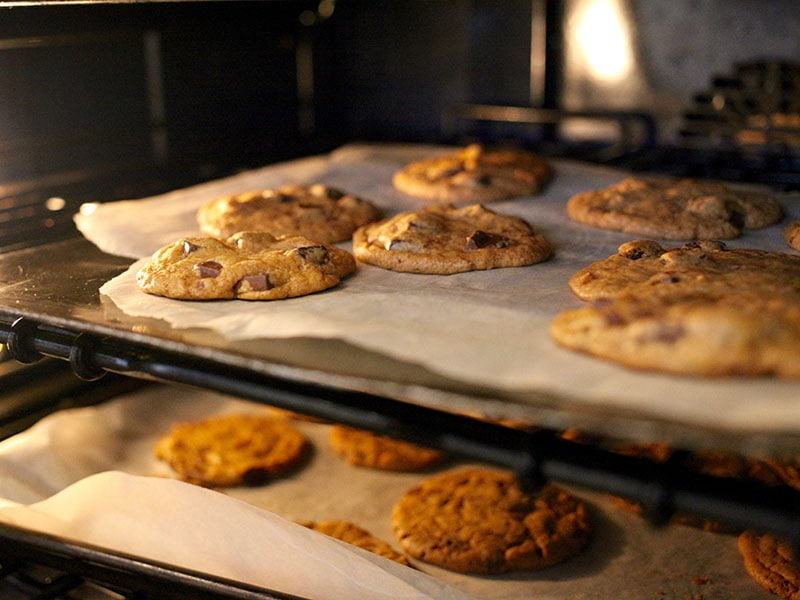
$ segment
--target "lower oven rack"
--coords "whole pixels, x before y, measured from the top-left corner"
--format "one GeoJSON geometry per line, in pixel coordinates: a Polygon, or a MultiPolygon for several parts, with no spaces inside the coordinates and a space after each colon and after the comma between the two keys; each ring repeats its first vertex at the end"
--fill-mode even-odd
{"type": "Polygon", "coordinates": [[[546,429],[522,430],[372,394],[316,384],[292,381],[136,342],[62,328],[23,317],[0,316],[0,342],[4,342],[11,356],[19,362],[34,362],[45,356],[66,360],[80,379],[98,379],[108,372],[169,383],[199,387],[322,418],[436,448],[470,459],[490,462],[515,471],[523,484],[533,488],[551,480],[621,496],[643,504],[646,516],[655,524],[664,524],[676,513],[699,515],[753,530],[771,532],[795,543],[800,542],[800,493],[793,490],[776,490],[765,485],[700,474],[686,467],[679,453],[665,463],[615,453],[593,445],[567,440],[546,429]]]}
{"type": "Polygon", "coordinates": [[[38,533],[34,533],[11,525],[1,524],[0,529],[0,597],[8,598],[17,591],[21,599],[96,599],[104,598],[120,600],[215,600],[303,600],[298,597],[163,564],[38,533]]]}

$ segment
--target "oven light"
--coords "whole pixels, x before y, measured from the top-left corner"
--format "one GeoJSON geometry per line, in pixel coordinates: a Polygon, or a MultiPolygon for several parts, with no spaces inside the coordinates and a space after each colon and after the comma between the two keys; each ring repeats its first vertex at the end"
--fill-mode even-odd
{"type": "Polygon", "coordinates": [[[630,38],[624,13],[619,0],[590,0],[576,5],[575,24],[575,39],[585,58],[588,69],[596,78],[607,81],[620,80],[630,72],[632,60],[630,38]]]}
{"type": "Polygon", "coordinates": [[[98,203],[83,203],[79,209],[79,213],[83,215],[89,215],[95,212],[98,207],[98,203]]]}
{"type": "Polygon", "coordinates": [[[65,208],[66,202],[63,198],[59,197],[49,197],[45,202],[45,207],[49,210],[55,212],[59,211],[65,208]]]}

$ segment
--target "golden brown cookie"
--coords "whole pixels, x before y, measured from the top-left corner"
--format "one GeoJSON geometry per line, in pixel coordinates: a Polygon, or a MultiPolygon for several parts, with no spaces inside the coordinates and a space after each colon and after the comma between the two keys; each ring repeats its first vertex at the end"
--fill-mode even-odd
{"type": "Polygon", "coordinates": [[[186,237],[158,250],[136,275],[137,285],[147,293],[176,299],[195,300],[230,299],[257,300],[273,300],[301,296],[324,290],[336,285],[356,268],[355,260],[350,253],[335,246],[312,241],[302,237],[275,238],[271,234],[258,232],[241,232],[224,241],[213,238],[186,237]]]}
{"type": "Polygon", "coordinates": [[[499,214],[481,205],[477,204],[460,208],[445,205],[431,206],[421,210],[402,213],[389,219],[359,228],[353,236],[353,252],[359,261],[396,271],[435,274],[450,274],[468,271],[529,265],[546,260],[552,254],[552,247],[543,235],[535,233],[530,225],[519,217],[499,214]]]}
{"type": "Polygon", "coordinates": [[[407,491],[393,508],[392,521],[395,534],[404,551],[410,556],[453,571],[468,573],[491,574],[542,569],[563,561],[578,553],[588,543],[592,528],[585,504],[557,486],[548,485],[532,496],[523,492],[512,474],[481,468],[464,468],[433,476],[407,491]]]}
{"type": "Polygon", "coordinates": [[[203,232],[214,237],[225,238],[241,231],[257,231],[268,232],[276,237],[287,236],[301,236],[325,243],[331,243],[348,240],[356,228],[379,218],[381,212],[369,201],[321,184],[311,186],[289,185],[274,189],[255,191],[216,198],[202,206],[197,213],[198,222],[203,232]]]}
{"type": "Polygon", "coordinates": [[[800,219],[797,219],[790,222],[784,227],[783,234],[784,239],[788,246],[796,250],[800,250],[800,219]]]}
{"type": "Polygon", "coordinates": [[[731,189],[720,183],[681,179],[645,179],[631,177],[604,189],[583,192],[569,199],[566,212],[572,220],[599,228],[622,231],[663,239],[687,240],[737,237],[746,229],[759,229],[775,223],[782,217],[782,209],[775,199],[765,194],[731,189]]]}
{"type": "Polygon", "coordinates": [[[796,554],[792,545],[769,534],[759,535],[750,531],[745,531],[738,537],[738,547],[744,561],[745,568],[749,575],[763,588],[783,599],[790,600],[800,600],[800,558],[796,554]]]}
{"type": "Polygon", "coordinates": [[[404,565],[410,566],[407,558],[386,542],[376,537],[372,533],[349,521],[343,520],[327,520],[319,522],[303,522],[299,524],[324,534],[348,543],[404,565]]]}
{"type": "Polygon", "coordinates": [[[473,144],[445,155],[414,161],[393,175],[393,184],[398,190],[413,196],[429,200],[457,204],[486,203],[514,197],[537,194],[552,177],[553,170],[549,162],[527,151],[516,149],[488,149],[479,144],[473,144]]]}
{"type": "Polygon", "coordinates": [[[235,414],[175,424],[166,434],[159,439],[154,449],[156,457],[166,462],[182,480],[204,486],[231,486],[260,484],[287,472],[303,459],[309,446],[307,439],[301,432],[285,421],[259,415],[235,414]]]}
{"type": "Polygon", "coordinates": [[[800,256],[752,249],[729,249],[721,242],[693,242],[669,250],[652,241],[636,241],[621,245],[617,254],[580,270],[569,281],[570,288],[582,299],[592,301],[591,305],[562,312],[552,322],[550,331],[553,338],[560,345],[637,368],[682,374],[718,376],[725,375],[775,375],[787,378],[800,378],[800,256]]]}
{"type": "Polygon", "coordinates": [[[441,463],[445,457],[443,452],[389,437],[375,434],[371,432],[340,425],[332,425],[330,432],[330,442],[332,450],[350,465],[390,471],[414,471],[424,469],[441,463]]]}

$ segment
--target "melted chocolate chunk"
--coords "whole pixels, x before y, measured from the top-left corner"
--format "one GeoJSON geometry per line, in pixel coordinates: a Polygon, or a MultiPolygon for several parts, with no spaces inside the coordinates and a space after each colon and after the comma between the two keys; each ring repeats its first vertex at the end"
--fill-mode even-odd
{"type": "Polygon", "coordinates": [[[338,189],[329,187],[325,189],[325,195],[329,198],[334,200],[338,200],[347,195],[342,191],[338,189]]]}
{"type": "Polygon", "coordinates": [[[223,268],[221,264],[215,261],[207,261],[196,265],[195,264],[194,270],[199,277],[204,278],[214,278],[218,276],[223,268]]]}
{"type": "Polygon", "coordinates": [[[183,249],[184,257],[199,249],[201,247],[189,241],[185,240],[183,243],[183,249]]]}
{"type": "Polygon", "coordinates": [[[468,237],[466,246],[467,250],[473,250],[485,248],[503,248],[508,246],[510,241],[507,237],[500,235],[487,232],[481,230],[477,230],[468,237]]]}
{"type": "Polygon", "coordinates": [[[330,258],[328,251],[324,246],[307,246],[295,249],[296,253],[304,259],[317,264],[321,265],[329,262],[330,258]]]}
{"type": "Polygon", "coordinates": [[[246,276],[237,282],[234,287],[234,291],[238,292],[247,284],[252,291],[263,291],[271,289],[273,286],[270,281],[268,275],[264,274],[255,274],[246,276]]]}
{"type": "Polygon", "coordinates": [[[640,248],[635,248],[622,255],[626,258],[632,260],[638,260],[644,256],[644,251],[640,248]]]}

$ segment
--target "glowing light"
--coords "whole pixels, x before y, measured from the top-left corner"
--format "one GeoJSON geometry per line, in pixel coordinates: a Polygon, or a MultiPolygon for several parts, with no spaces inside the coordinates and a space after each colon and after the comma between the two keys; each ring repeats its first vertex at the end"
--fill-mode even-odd
{"type": "Polygon", "coordinates": [[[63,198],[59,197],[50,197],[45,202],[45,206],[48,210],[53,211],[59,211],[65,208],[66,202],[63,198]]]}
{"type": "Polygon", "coordinates": [[[95,212],[99,205],[96,203],[85,203],[80,206],[79,210],[80,214],[85,215],[89,215],[95,212]]]}
{"type": "Polygon", "coordinates": [[[617,0],[592,0],[586,4],[576,17],[576,40],[584,55],[588,66],[593,75],[604,80],[618,80],[626,76],[631,69],[632,61],[629,33],[626,26],[624,15],[617,0]]]}

